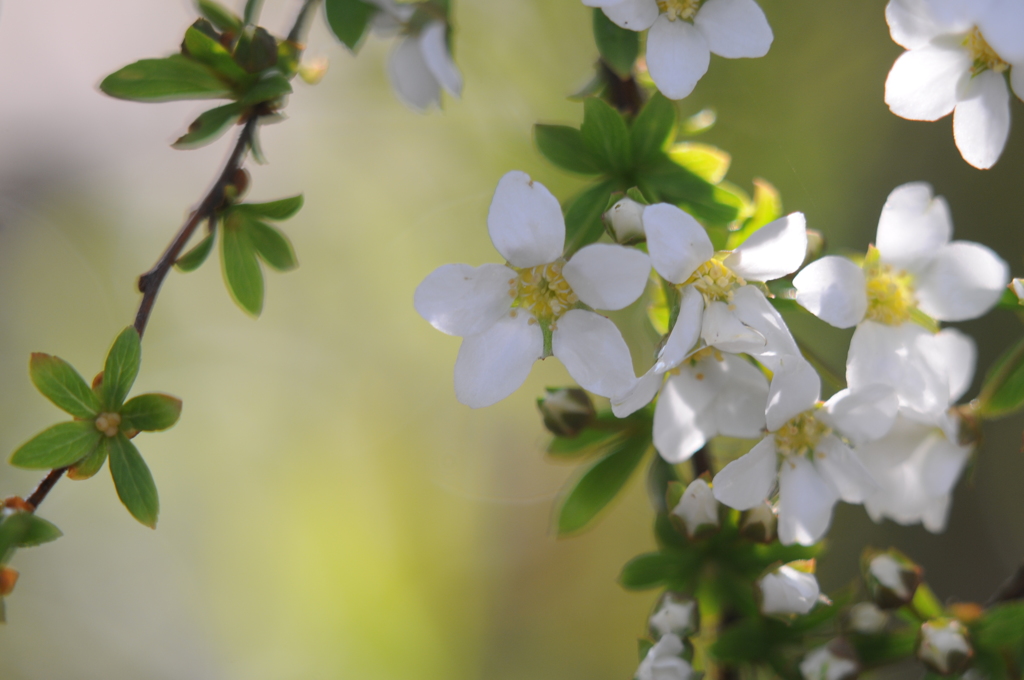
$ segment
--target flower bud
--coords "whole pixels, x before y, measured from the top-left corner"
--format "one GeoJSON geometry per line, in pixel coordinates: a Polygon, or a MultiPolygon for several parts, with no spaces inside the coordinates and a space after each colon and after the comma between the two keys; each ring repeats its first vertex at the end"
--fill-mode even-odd
{"type": "Polygon", "coordinates": [[[663,636],[648,652],[646,656],[639,666],[635,675],[635,680],[689,680],[696,675],[692,667],[687,661],[680,657],[685,648],[683,642],[677,635],[669,634],[663,636]]]}
{"type": "Polygon", "coordinates": [[[538,407],[543,417],[545,427],[556,436],[565,437],[575,437],[591,423],[596,415],[596,411],[590,398],[585,391],[579,388],[547,388],[547,395],[537,399],[538,407]]]}
{"type": "Polygon", "coordinates": [[[840,638],[832,641],[827,645],[814,649],[806,655],[799,665],[802,676],[807,680],[851,680],[857,676],[860,670],[860,665],[854,650],[846,641],[840,638]]]}
{"type": "Polygon", "coordinates": [[[922,579],[922,570],[898,551],[891,549],[889,551],[875,554],[865,553],[865,577],[870,595],[875,604],[884,609],[894,609],[909,603],[922,579]]]}
{"type": "Polygon", "coordinates": [[[13,591],[19,575],[17,571],[8,567],[0,567],[0,597],[9,595],[13,591]]]}
{"type": "Polygon", "coordinates": [[[1018,299],[1018,304],[1024,305],[1024,279],[1019,278],[1015,278],[1010,281],[1009,287],[1010,289],[1018,299]]]}
{"type": "Polygon", "coordinates": [[[679,502],[671,512],[672,517],[677,518],[685,525],[687,535],[691,539],[711,533],[717,530],[719,526],[718,503],[706,481],[699,477],[689,484],[685,490],[679,502]]]}
{"type": "Polygon", "coordinates": [[[759,579],[756,583],[756,587],[759,600],[760,611],[765,615],[775,614],[788,615],[808,613],[820,599],[820,588],[814,574],[814,560],[802,560],[783,565],[759,579]]]}
{"type": "Polygon", "coordinates": [[[614,239],[620,243],[632,243],[643,240],[645,236],[642,220],[642,216],[645,206],[629,198],[623,198],[614,204],[604,215],[605,221],[609,228],[614,239]]]}
{"type": "Polygon", "coordinates": [[[918,658],[932,670],[943,675],[959,673],[966,669],[973,655],[973,650],[967,638],[967,629],[961,622],[951,619],[936,619],[922,624],[921,633],[916,652],[918,658]]]}
{"type": "Polygon", "coordinates": [[[774,540],[777,521],[771,504],[766,501],[742,513],[740,523],[740,533],[750,540],[763,543],[769,543],[774,540]]]}
{"type": "Polygon", "coordinates": [[[820,231],[813,229],[806,229],[807,245],[805,258],[805,262],[810,262],[820,257],[825,247],[825,239],[823,235],[820,231]]]}
{"type": "Polygon", "coordinates": [[[856,632],[864,634],[876,634],[882,631],[888,623],[889,615],[872,602],[862,602],[854,605],[849,612],[849,625],[856,632]]]}
{"type": "Polygon", "coordinates": [[[681,638],[693,635],[699,629],[699,609],[696,601],[692,599],[671,591],[666,591],[661,597],[649,622],[652,637],[659,639],[667,635],[674,635],[681,638]]]}

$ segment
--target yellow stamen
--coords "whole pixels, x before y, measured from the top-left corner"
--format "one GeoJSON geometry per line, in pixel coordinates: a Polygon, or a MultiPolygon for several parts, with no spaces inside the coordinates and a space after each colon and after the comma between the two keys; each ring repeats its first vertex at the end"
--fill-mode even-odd
{"type": "Polygon", "coordinates": [[[871,246],[863,266],[867,282],[866,289],[868,304],[866,318],[889,325],[898,325],[908,321],[917,305],[913,284],[913,277],[906,272],[880,262],[878,250],[871,246]]]}
{"type": "Polygon", "coordinates": [[[703,296],[706,304],[716,301],[732,302],[734,291],[740,287],[746,285],[745,280],[728,268],[718,259],[711,259],[701,265],[687,281],[681,285],[684,286],[693,284],[703,296]]]}
{"type": "Polygon", "coordinates": [[[658,9],[671,20],[682,19],[691,21],[696,14],[701,4],[701,0],[657,0],[658,9]]]}
{"type": "Polygon", "coordinates": [[[978,75],[987,70],[991,70],[997,73],[1003,73],[1009,68],[1009,64],[1002,59],[985,40],[978,28],[974,26],[963,43],[970,52],[972,60],[972,75],[978,75]]]}
{"type": "Polygon", "coordinates": [[[816,418],[814,414],[815,408],[797,415],[776,431],[775,436],[776,449],[782,456],[806,456],[812,454],[821,439],[832,432],[830,428],[816,418]]]}
{"type": "Polygon", "coordinates": [[[551,322],[557,319],[577,303],[578,298],[562,274],[563,261],[517,270],[519,274],[518,278],[510,280],[510,295],[515,298],[513,308],[520,308],[533,314],[536,319],[551,322]]]}

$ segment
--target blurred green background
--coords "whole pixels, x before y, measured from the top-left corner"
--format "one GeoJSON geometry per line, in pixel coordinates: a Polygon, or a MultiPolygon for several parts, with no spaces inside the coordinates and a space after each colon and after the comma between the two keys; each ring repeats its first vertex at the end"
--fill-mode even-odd
{"type": "MultiPolygon", "coordinates": [[[[267,199],[305,192],[307,208],[285,225],[303,266],[293,274],[269,276],[264,316],[255,323],[232,305],[214,260],[192,275],[171,274],[151,320],[137,391],[162,390],[184,398],[184,418],[171,432],[136,439],[159,484],[163,511],[157,532],[140,527],[120,505],[106,472],[85,483],[61,482],[41,512],[66,532],[57,544],[18,553],[14,565],[22,574],[0,633],[0,679],[118,678],[448,680],[629,678],[636,666],[635,640],[656,594],[624,593],[614,581],[622,563],[654,544],[640,480],[584,536],[556,541],[550,530],[554,496],[573,468],[549,463],[541,452],[547,440],[532,402],[543,386],[568,382],[555,360],[538,365],[524,388],[494,407],[476,412],[455,402],[450,376],[459,340],[438,333],[414,313],[411,293],[424,276],[442,263],[497,261],[484,229],[487,206],[498,178],[509,169],[525,170],[564,200],[584,184],[547,164],[531,146],[534,121],[578,123],[582,108],[565,97],[588,80],[595,55],[588,11],[578,0],[455,0],[455,55],[467,83],[462,101],[447,101],[444,114],[416,116],[394,100],[384,72],[389,42],[371,37],[356,60],[329,36],[318,18],[307,55],[330,58],[331,68],[319,86],[297,85],[285,121],[262,131],[268,166],[254,167],[250,199],[267,199]]],[[[134,277],[149,267],[218,170],[229,141],[189,154],[168,148],[203,104],[138,105],[104,98],[94,87],[102,77],[130,61],[173,52],[195,14],[187,0],[54,0],[48,3],[8,1],[0,10],[0,451],[8,452],[60,416],[27,380],[29,352],[57,353],[91,377],[116,333],[134,318],[134,277]]],[[[709,73],[679,108],[684,115],[714,106],[719,124],[701,138],[734,154],[730,180],[748,189],[756,176],[779,187],[787,210],[802,210],[833,247],[864,251],[888,191],[906,181],[927,180],[950,201],[957,236],[994,246],[1021,275],[1024,105],[1013,99],[1014,128],[1002,160],[988,173],[969,168],[954,148],[949,118],[933,124],[905,121],[889,113],[882,99],[885,76],[901,49],[889,39],[881,2],[760,1],[776,34],[767,58],[731,61],[713,57],[709,73]]],[[[1024,557],[1022,418],[1012,418],[987,426],[985,448],[957,493],[947,534],[870,523],[861,507],[839,505],[819,573],[826,588],[852,579],[861,547],[896,545],[921,562],[940,597],[984,600],[1024,557]]],[[[1020,322],[1005,311],[962,326],[979,341],[981,371],[1020,333],[1020,322]]],[[[816,322],[795,327],[840,367],[849,335],[816,322]]],[[[0,495],[27,495],[40,475],[0,466],[0,495]]],[[[283,33],[299,1],[267,0],[263,24],[283,33]]]]}

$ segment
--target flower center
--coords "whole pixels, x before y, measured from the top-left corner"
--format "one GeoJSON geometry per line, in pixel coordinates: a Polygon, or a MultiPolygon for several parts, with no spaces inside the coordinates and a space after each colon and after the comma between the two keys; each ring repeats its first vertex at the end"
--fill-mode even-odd
{"type": "Polygon", "coordinates": [[[831,433],[831,429],[815,417],[813,408],[794,417],[776,431],[775,436],[776,449],[782,455],[788,457],[809,455],[815,448],[821,439],[831,433]]]}
{"type": "Polygon", "coordinates": [[[660,11],[673,21],[677,19],[692,20],[696,14],[701,4],[701,0],[656,0],[660,11]]]}
{"type": "Polygon", "coordinates": [[[905,271],[895,269],[878,261],[878,251],[872,246],[865,261],[866,290],[868,302],[866,317],[871,320],[889,325],[899,325],[909,320],[917,302],[914,294],[913,277],[905,271]]]}
{"type": "Polygon", "coordinates": [[[95,419],[95,428],[108,437],[113,437],[117,435],[121,421],[121,416],[117,413],[102,413],[95,419]]]}
{"type": "Polygon", "coordinates": [[[1003,73],[1009,68],[1009,64],[1000,57],[985,40],[978,28],[974,26],[965,40],[964,44],[970,52],[973,64],[972,69],[972,75],[978,75],[987,70],[991,70],[997,73],[1003,73]]]}
{"type": "Polygon", "coordinates": [[[723,301],[731,303],[735,290],[746,284],[745,280],[728,268],[719,259],[711,259],[700,266],[688,280],[682,286],[693,284],[703,296],[706,304],[716,301],[723,301]]]}
{"type": "Polygon", "coordinates": [[[538,320],[553,321],[561,316],[578,302],[578,298],[562,274],[563,260],[530,268],[518,269],[519,277],[509,280],[509,295],[514,297],[513,308],[519,308],[529,312],[538,320]]]}

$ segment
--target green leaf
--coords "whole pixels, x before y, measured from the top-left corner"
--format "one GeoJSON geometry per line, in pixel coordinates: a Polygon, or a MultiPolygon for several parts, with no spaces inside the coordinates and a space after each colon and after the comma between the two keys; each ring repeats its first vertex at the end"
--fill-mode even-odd
{"type": "Polygon", "coordinates": [[[1024,339],[1021,339],[995,362],[987,374],[978,398],[978,412],[983,418],[992,419],[1008,415],[1024,407],[1024,339]]]}
{"type": "Polygon", "coordinates": [[[111,438],[104,436],[97,447],[88,455],[84,458],[70,467],[67,473],[68,478],[74,480],[83,480],[88,479],[95,475],[102,467],[108,457],[111,438]]]}
{"type": "Polygon", "coordinates": [[[241,103],[230,103],[207,111],[201,114],[189,125],[188,132],[176,140],[171,146],[176,149],[183,150],[198,148],[217,140],[230,127],[237,122],[245,108],[241,103]]]}
{"type": "Polygon", "coordinates": [[[716,147],[705,144],[689,142],[683,142],[673,146],[668,154],[673,161],[713,184],[717,184],[724,179],[731,162],[731,155],[716,147]]]}
{"type": "Polygon", "coordinates": [[[242,27],[242,20],[230,10],[213,0],[197,0],[197,6],[200,12],[216,27],[222,31],[229,31],[237,33],[242,27]]]}
{"type": "Polygon", "coordinates": [[[325,0],[325,10],[328,23],[335,36],[353,52],[357,50],[367,30],[370,20],[379,9],[375,6],[361,0],[325,0]]]}
{"type": "Polygon", "coordinates": [[[665,156],[661,161],[647,168],[638,180],[638,184],[646,195],[654,194],[658,200],[680,205],[685,205],[694,216],[714,224],[727,224],[736,219],[740,212],[739,199],[725,190],[711,184],[691,171],[676,164],[665,156]]]}
{"type": "Polygon", "coordinates": [[[913,629],[875,635],[851,635],[849,640],[857,651],[858,658],[867,666],[873,667],[893,662],[913,655],[917,643],[918,633],[918,627],[913,629]]]}
{"type": "Polygon", "coordinates": [[[601,158],[604,165],[621,172],[630,168],[630,144],[629,131],[621,115],[607,103],[595,97],[584,100],[584,119],[580,129],[584,140],[591,150],[601,158]]]}
{"type": "Polygon", "coordinates": [[[122,432],[111,439],[109,452],[110,458],[110,469],[119,498],[133,516],[141,523],[151,528],[155,528],[159,511],[159,502],[156,486],[149,469],[136,448],[122,432]]]}
{"type": "Polygon", "coordinates": [[[584,140],[581,131],[573,127],[558,125],[536,124],[534,128],[535,143],[542,154],[555,165],[566,170],[586,175],[602,174],[610,170],[605,165],[602,158],[593,152],[584,140]]]}
{"type": "Polygon", "coordinates": [[[561,459],[575,458],[590,454],[611,444],[611,440],[619,436],[620,432],[594,429],[588,429],[573,437],[554,437],[547,447],[548,455],[561,459]]]}
{"type": "Polygon", "coordinates": [[[60,423],[45,430],[31,439],[16,450],[11,458],[11,465],[29,469],[51,469],[69,466],[85,457],[95,449],[103,435],[96,428],[93,420],[83,420],[60,423]]]}
{"type": "Polygon", "coordinates": [[[258,16],[263,4],[263,0],[247,0],[243,12],[243,20],[246,25],[252,25],[256,23],[258,16]]]}
{"type": "Polygon", "coordinates": [[[64,534],[52,523],[31,513],[19,513],[11,518],[16,516],[21,517],[26,526],[17,547],[22,548],[33,547],[53,541],[59,538],[64,534]]]}
{"type": "Polygon", "coordinates": [[[770,183],[763,179],[755,178],[754,182],[753,213],[740,230],[730,233],[726,248],[732,250],[739,246],[757,230],[782,216],[782,204],[781,197],[777,189],[770,183]]]}
{"type": "Polygon", "coordinates": [[[997,605],[986,611],[983,617],[972,630],[972,634],[978,645],[991,649],[1004,650],[1024,650],[1024,602],[1017,601],[997,605]]]}
{"type": "Polygon", "coordinates": [[[630,141],[634,162],[638,167],[662,157],[661,152],[670,140],[676,121],[676,112],[675,105],[660,93],[656,92],[645,105],[633,122],[630,131],[630,141]]]}
{"type": "Polygon", "coordinates": [[[254,248],[263,261],[276,270],[284,272],[296,268],[298,264],[291,244],[287,237],[277,229],[263,222],[248,218],[244,223],[254,248]]]}
{"type": "Polygon", "coordinates": [[[278,56],[277,40],[262,27],[247,25],[240,34],[233,56],[236,63],[248,74],[257,74],[277,64],[278,56]]]}
{"type": "Polygon", "coordinates": [[[100,411],[100,402],[90,387],[71,365],[58,357],[42,353],[32,353],[30,361],[30,377],[37,389],[54,404],[76,418],[94,418],[100,411]]]}
{"type": "Polygon", "coordinates": [[[183,52],[188,56],[204,64],[231,82],[237,83],[245,81],[249,76],[246,72],[234,59],[225,47],[217,40],[193,25],[187,29],[183,43],[183,52]]]}
{"type": "Polygon", "coordinates": [[[567,257],[572,253],[581,248],[600,239],[604,232],[603,214],[615,185],[614,180],[606,180],[585,190],[570,201],[565,210],[566,236],[565,247],[565,253],[567,257]]]}
{"type": "Polygon", "coordinates": [[[100,85],[100,89],[109,96],[133,101],[154,102],[197,99],[228,98],[232,93],[230,87],[205,65],[182,55],[173,55],[163,59],[145,59],[126,66],[105,78],[100,85]]]}
{"type": "Polygon", "coordinates": [[[596,45],[603,59],[619,76],[626,78],[631,74],[634,63],[639,53],[639,36],[637,32],[619,27],[608,18],[601,9],[593,9],[593,31],[596,45]]]}
{"type": "Polygon", "coordinates": [[[104,396],[104,408],[116,412],[124,402],[139,372],[141,357],[141,342],[138,332],[130,326],[123,330],[115,340],[107,356],[104,369],[101,389],[104,396]]]}
{"type": "Polygon", "coordinates": [[[557,530],[560,536],[581,530],[618,494],[634,471],[650,446],[650,435],[636,435],[617,443],[608,453],[586,469],[581,476],[571,482],[558,510],[557,530]]]}
{"type": "Polygon", "coordinates": [[[291,93],[292,89],[291,85],[287,78],[280,74],[273,74],[258,81],[247,90],[242,96],[239,103],[245,106],[251,106],[263,102],[273,100],[291,93]]]}
{"type": "Polygon", "coordinates": [[[211,232],[206,235],[196,246],[183,255],[179,257],[175,264],[178,269],[183,272],[189,272],[193,271],[203,264],[212,250],[215,235],[211,232]]]}
{"type": "Polygon", "coordinates": [[[7,564],[28,531],[28,523],[24,518],[31,513],[19,512],[6,516],[0,523],[0,565],[7,564]]]}
{"type": "Polygon", "coordinates": [[[629,590],[645,590],[659,587],[668,583],[678,581],[680,570],[686,568],[681,557],[684,553],[674,552],[653,552],[637,556],[625,564],[619,578],[619,582],[622,587],[629,590]]]}
{"type": "Polygon", "coordinates": [[[244,203],[236,205],[231,208],[232,212],[239,213],[250,217],[268,219],[274,221],[283,221],[291,218],[300,210],[304,202],[303,194],[264,203],[244,203]]]}
{"type": "Polygon", "coordinates": [[[123,431],[135,430],[144,431],[158,431],[168,429],[176,423],[180,415],[182,407],[181,400],[166,394],[150,393],[137,396],[126,402],[121,411],[122,422],[121,427],[123,431]]]}
{"type": "Polygon", "coordinates": [[[238,225],[229,228],[230,220],[226,220],[221,239],[221,253],[224,277],[231,296],[242,309],[254,317],[259,315],[262,309],[264,294],[263,276],[258,262],[256,252],[247,232],[238,225]]]}

